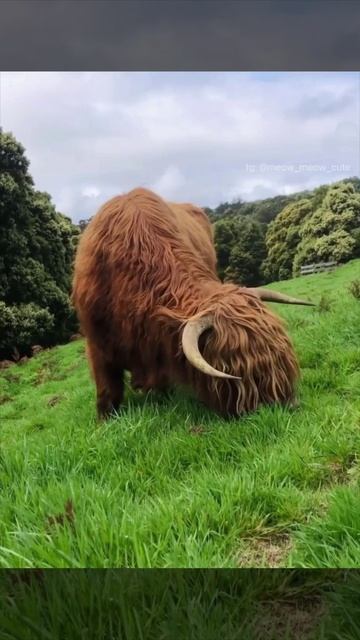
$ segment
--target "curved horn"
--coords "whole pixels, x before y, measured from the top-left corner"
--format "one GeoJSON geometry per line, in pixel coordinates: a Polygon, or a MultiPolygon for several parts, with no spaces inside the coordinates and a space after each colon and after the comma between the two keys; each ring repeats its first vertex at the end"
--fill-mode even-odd
{"type": "Polygon", "coordinates": [[[197,369],[207,375],[220,378],[233,379],[240,379],[238,377],[219,371],[213,367],[204,359],[199,350],[198,341],[202,333],[207,329],[213,327],[213,315],[207,315],[197,319],[188,321],[185,326],[182,335],[182,349],[188,361],[197,369]]]}
{"type": "Polygon", "coordinates": [[[255,288],[249,288],[246,290],[254,294],[263,301],[283,303],[286,304],[295,304],[300,305],[315,306],[315,303],[308,301],[291,297],[269,289],[255,288]]]}

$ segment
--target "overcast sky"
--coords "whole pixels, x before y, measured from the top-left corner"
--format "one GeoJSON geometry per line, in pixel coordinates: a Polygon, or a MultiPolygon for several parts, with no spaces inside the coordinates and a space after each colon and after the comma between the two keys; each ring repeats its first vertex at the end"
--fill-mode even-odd
{"type": "Polygon", "coordinates": [[[310,188],[360,174],[360,78],[356,73],[202,73],[188,72],[155,73],[123,72],[94,72],[1,73],[0,96],[0,121],[4,131],[12,131],[25,148],[36,187],[50,193],[58,209],[76,221],[93,215],[99,206],[110,197],[138,186],[150,187],[167,199],[193,202],[202,206],[215,206],[221,202],[238,198],[251,200],[310,188]]]}

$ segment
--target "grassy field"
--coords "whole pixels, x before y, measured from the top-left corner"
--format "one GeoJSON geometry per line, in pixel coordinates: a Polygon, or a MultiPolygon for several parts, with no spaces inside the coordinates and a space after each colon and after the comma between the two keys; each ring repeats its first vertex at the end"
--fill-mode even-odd
{"type": "Polygon", "coordinates": [[[43,352],[26,363],[0,371],[0,567],[234,567],[360,567],[360,302],[347,291],[351,281],[360,278],[360,260],[351,262],[333,272],[277,283],[276,288],[297,296],[307,296],[320,304],[316,308],[276,306],[276,311],[286,319],[301,363],[300,406],[295,412],[281,408],[265,408],[243,419],[226,422],[203,409],[197,402],[178,391],[167,401],[126,390],[127,407],[119,417],[99,425],[95,418],[94,392],[81,341],[43,352]]]}
{"type": "Polygon", "coordinates": [[[166,571],[110,570],[48,572],[37,573],[32,583],[30,577],[0,573],[0,639],[5,640],[208,640],[336,640],[358,640],[360,636],[359,572],[299,570],[241,570],[170,570],[166,571]]]}

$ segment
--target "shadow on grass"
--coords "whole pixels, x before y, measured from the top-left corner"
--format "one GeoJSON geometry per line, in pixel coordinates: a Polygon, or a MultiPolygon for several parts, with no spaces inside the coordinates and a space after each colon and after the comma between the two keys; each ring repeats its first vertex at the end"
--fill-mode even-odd
{"type": "Polygon", "coordinates": [[[1,628],[5,638],[60,640],[64,638],[104,640],[108,638],[179,640],[201,638],[215,640],[222,637],[228,640],[305,640],[325,638],[329,640],[354,640],[359,638],[359,608],[358,593],[360,585],[359,572],[348,574],[342,571],[264,570],[249,569],[240,571],[226,570],[151,570],[111,570],[46,572],[41,570],[0,573],[0,604],[1,628]]]}

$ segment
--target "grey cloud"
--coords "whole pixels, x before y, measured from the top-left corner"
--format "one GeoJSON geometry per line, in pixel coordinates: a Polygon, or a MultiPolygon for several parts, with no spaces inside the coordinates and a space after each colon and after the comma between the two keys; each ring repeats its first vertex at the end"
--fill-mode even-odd
{"type": "Polygon", "coordinates": [[[109,197],[140,185],[158,189],[161,195],[176,200],[189,200],[204,206],[214,206],[232,197],[242,197],[248,200],[306,188],[357,174],[359,169],[358,77],[354,74],[298,74],[208,73],[74,73],[29,74],[3,74],[1,97],[2,124],[6,130],[11,130],[24,145],[31,163],[30,169],[37,187],[50,192],[57,206],[76,220],[90,216],[109,197]],[[330,170],[333,164],[344,164],[349,167],[330,170]],[[307,165],[297,171],[297,165],[307,165]],[[312,117],[305,116],[306,108],[312,117]]]}
{"type": "Polygon", "coordinates": [[[354,103],[357,98],[357,94],[360,89],[354,83],[354,87],[348,90],[343,91],[340,95],[334,95],[330,92],[326,90],[316,95],[311,96],[307,96],[298,104],[296,108],[289,110],[290,114],[298,116],[302,118],[310,118],[317,117],[320,115],[327,115],[342,111],[350,104],[354,103]]]}

